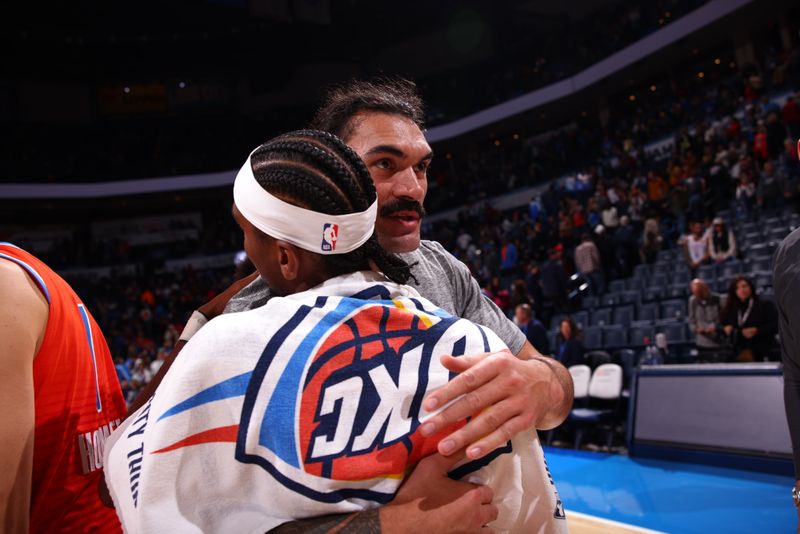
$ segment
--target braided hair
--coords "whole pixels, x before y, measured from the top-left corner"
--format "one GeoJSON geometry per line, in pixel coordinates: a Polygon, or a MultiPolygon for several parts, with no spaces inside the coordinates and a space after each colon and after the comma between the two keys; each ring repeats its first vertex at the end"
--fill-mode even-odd
{"type": "MultiPolygon", "coordinates": [[[[320,213],[332,215],[341,215],[365,211],[376,199],[376,191],[369,172],[360,157],[340,139],[331,133],[315,130],[301,130],[279,136],[259,146],[251,156],[252,170],[257,181],[266,191],[286,202],[320,213]]],[[[357,249],[348,253],[322,256],[323,267],[330,276],[336,276],[370,268],[370,260],[390,280],[404,285],[411,277],[410,266],[399,257],[384,250],[374,234],[357,249]]]]}

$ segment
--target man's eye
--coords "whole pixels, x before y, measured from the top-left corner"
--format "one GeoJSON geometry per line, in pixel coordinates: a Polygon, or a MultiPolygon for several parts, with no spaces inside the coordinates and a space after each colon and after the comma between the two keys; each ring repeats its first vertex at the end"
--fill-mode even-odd
{"type": "Polygon", "coordinates": [[[431,163],[426,161],[426,162],[419,163],[419,164],[415,166],[415,170],[416,172],[427,173],[430,164],[431,163]]]}
{"type": "Polygon", "coordinates": [[[379,160],[375,162],[374,166],[380,169],[387,170],[392,168],[392,164],[391,160],[385,158],[379,160]]]}

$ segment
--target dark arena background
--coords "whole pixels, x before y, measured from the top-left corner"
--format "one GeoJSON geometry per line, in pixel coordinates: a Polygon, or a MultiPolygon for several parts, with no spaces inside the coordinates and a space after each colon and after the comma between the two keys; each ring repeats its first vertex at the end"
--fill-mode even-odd
{"type": "Polygon", "coordinates": [[[51,6],[23,1],[0,7],[4,56],[0,90],[0,238],[33,252],[71,283],[96,318],[107,339],[126,398],[130,402],[155,373],[193,311],[247,272],[241,233],[231,216],[233,178],[250,150],[272,136],[307,125],[327,88],[355,77],[401,76],[415,81],[426,104],[426,136],[436,155],[429,170],[423,238],[437,241],[468,266],[490,300],[527,329],[527,308],[545,331],[540,351],[581,369],[575,371],[575,409],[563,426],[540,435],[573,532],[792,532],[798,520],[789,492],[794,483],[772,283],[772,254],[779,243],[800,224],[800,4],[789,0],[517,1],[185,0],[129,4],[76,1],[51,6]],[[768,315],[755,349],[742,350],[724,328],[743,275],[768,315]],[[720,297],[717,330],[710,334],[696,305],[705,289],[720,297]],[[610,386],[591,374],[603,365],[621,371],[610,386]],[[695,257],[699,241],[708,252],[695,257]]]}

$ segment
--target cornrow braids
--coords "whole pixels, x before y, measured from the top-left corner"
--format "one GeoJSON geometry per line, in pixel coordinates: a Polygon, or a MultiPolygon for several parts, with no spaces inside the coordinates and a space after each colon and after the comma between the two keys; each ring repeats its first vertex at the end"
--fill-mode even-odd
{"type": "Polygon", "coordinates": [[[311,128],[332,133],[345,140],[349,139],[355,128],[353,118],[360,113],[371,112],[387,113],[401,116],[413,121],[422,131],[424,127],[424,110],[422,100],[414,82],[400,77],[377,77],[366,80],[353,80],[343,85],[330,89],[311,123],[311,128]]]}
{"type": "MultiPolygon", "coordinates": [[[[339,215],[364,211],[375,202],[377,195],[369,173],[360,157],[340,139],[331,133],[315,130],[301,130],[279,136],[258,147],[251,156],[252,170],[257,181],[265,190],[287,202],[321,213],[339,215]]],[[[323,265],[329,275],[334,276],[369,269],[372,261],[389,280],[404,284],[412,277],[409,265],[399,257],[384,250],[374,234],[357,250],[344,254],[322,256],[323,265]]]]}

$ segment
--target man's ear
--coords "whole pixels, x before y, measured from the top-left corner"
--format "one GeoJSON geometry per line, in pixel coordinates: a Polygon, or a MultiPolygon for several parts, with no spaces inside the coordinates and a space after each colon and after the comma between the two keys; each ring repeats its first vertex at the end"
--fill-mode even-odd
{"type": "Polygon", "coordinates": [[[300,255],[297,247],[285,241],[276,240],[276,251],[278,262],[283,278],[288,281],[295,281],[299,275],[301,263],[300,255]]]}

